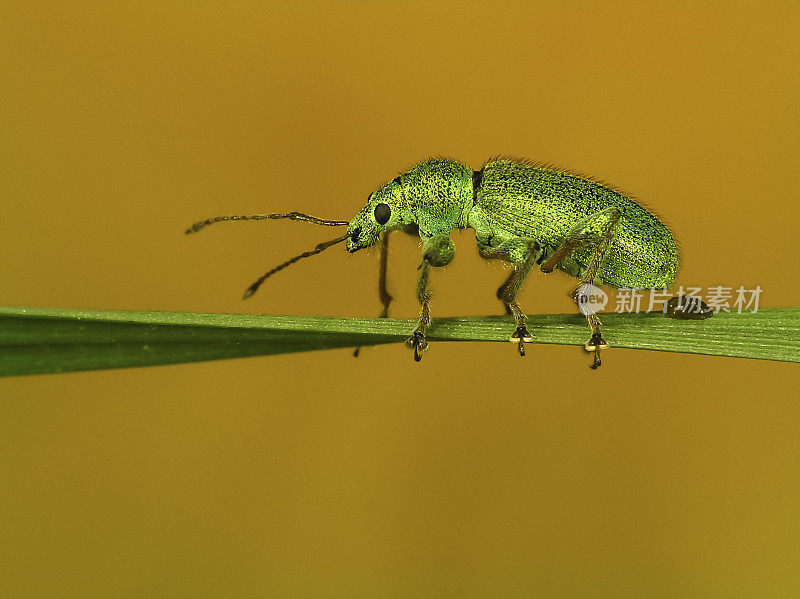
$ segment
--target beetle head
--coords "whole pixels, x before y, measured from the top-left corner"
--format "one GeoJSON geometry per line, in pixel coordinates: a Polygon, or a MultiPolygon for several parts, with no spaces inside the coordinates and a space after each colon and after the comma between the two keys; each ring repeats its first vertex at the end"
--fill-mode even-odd
{"type": "Polygon", "coordinates": [[[400,211],[402,203],[400,176],[384,185],[370,195],[367,204],[352,220],[348,226],[347,251],[352,253],[375,244],[381,232],[398,228],[402,224],[400,211]]]}

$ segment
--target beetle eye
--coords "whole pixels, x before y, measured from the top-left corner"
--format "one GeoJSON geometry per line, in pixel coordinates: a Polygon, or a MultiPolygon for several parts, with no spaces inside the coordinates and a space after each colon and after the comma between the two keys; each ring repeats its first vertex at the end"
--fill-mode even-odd
{"type": "Polygon", "coordinates": [[[374,217],[377,223],[381,225],[385,224],[389,221],[391,214],[391,209],[386,203],[380,203],[375,206],[374,213],[374,217]]]}

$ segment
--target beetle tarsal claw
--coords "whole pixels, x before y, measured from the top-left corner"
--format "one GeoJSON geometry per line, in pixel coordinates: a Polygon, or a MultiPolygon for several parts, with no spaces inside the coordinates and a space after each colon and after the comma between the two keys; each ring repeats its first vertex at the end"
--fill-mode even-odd
{"type": "Polygon", "coordinates": [[[584,346],[586,351],[597,351],[603,349],[609,349],[609,345],[605,343],[594,345],[588,343],[584,346]]]}
{"type": "Polygon", "coordinates": [[[414,360],[417,362],[421,361],[423,352],[427,350],[428,346],[428,342],[425,338],[424,334],[419,331],[415,331],[413,335],[407,339],[405,343],[408,348],[414,350],[414,360]]]}
{"type": "Polygon", "coordinates": [[[525,355],[524,343],[528,343],[533,342],[533,338],[525,326],[522,326],[517,328],[510,338],[509,341],[517,344],[520,357],[525,355]]]}
{"type": "Polygon", "coordinates": [[[600,352],[601,349],[607,349],[610,347],[602,337],[600,333],[594,333],[587,344],[584,347],[586,351],[594,352],[593,361],[591,368],[595,369],[601,365],[600,352]]]}
{"type": "Polygon", "coordinates": [[[534,339],[525,326],[522,326],[517,328],[510,338],[510,342],[514,343],[521,342],[519,341],[531,343],[534,339]]]}
{"type": "Polygon", "coordinates": [[[601,349],[607,349],[609,346],[599,332],[597,333],[593,333],[588,343],[584,346],[586,351],[590,351],[594,352],[593,361],[589,368],[596,369],[601,365],[600,352],[601,349]]]}

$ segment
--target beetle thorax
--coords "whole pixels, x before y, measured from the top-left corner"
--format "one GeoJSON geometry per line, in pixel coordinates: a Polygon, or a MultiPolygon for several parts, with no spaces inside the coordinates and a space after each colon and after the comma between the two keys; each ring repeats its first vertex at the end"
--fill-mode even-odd
{"type": "Polygon", "coordinates": [[[472,169],[462,164],[449,159],[435,159],[420,164],[385,184],[370,195],[367,204],[349,223],[347,235],[347,251],[352,252],[374,245],[382,232],[396,230],[418,235],[424,240],[439,235],[447,235],[457,228],[466,228],[467,216],[473,205],[472,169]]]}
{"type": "Polygon", "coordinates": [[[473,203],[472,169],[458,162],[447,159],[435,159],[420,164],[399,177],[404,207],[407,216],[419,227],[420,237],[427,238],[437,235],[448,234],[454,230],[466,226],[466,216],[473,203]]]}

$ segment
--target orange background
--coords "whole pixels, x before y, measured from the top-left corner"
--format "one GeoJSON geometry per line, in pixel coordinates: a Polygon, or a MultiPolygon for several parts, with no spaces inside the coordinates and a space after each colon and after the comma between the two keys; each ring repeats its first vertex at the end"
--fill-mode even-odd
{"type": "MultiPolygon", "coordinates": [[[[800,6],[796,2],[684,3],[409,3],[3,2],[0,6],[0,197],[0,304],[59,307],[376,316],[377,253],[347,256],[340,247],[284,271],[245,304],[240,293],[265,269],[339,232],[291,222],[223,224],[189,239],[182,230],[197,219],[222,214],[301,210],[326,218],[349,219],[374,187],[430,155],[448,155],[477,167],[494,154],[524,156],[589,173],[635,193],[672,225],[685,257],[678,284],[762,286],[761,306],[798,306],[798,157],[800,153],[800,6]]],[[[800,409],[797,364],[616,349],[606,353],[601,371],[590,371],[588,354],[575,347],[532,346],[521,360],[509,344],[436,344],[418,366],[401,345],[367,349],[355,360],[347,350],[152,368],[15,378],[0,380],[0,593],[3,597],[395,596],[788,597],[800,594],[800,409]]],[[[494,293],[506,272],[477,258],[472,232],[461,232],[455,264],[433,275],[435,316],[500,312],[494,293]]],[[[415,318],[416,241],[396,236],[390,268],[395,317],[415,318]]],[[[530,313],[571,312],[569,277],[532,276],[521,298],[530,313]]]]}

